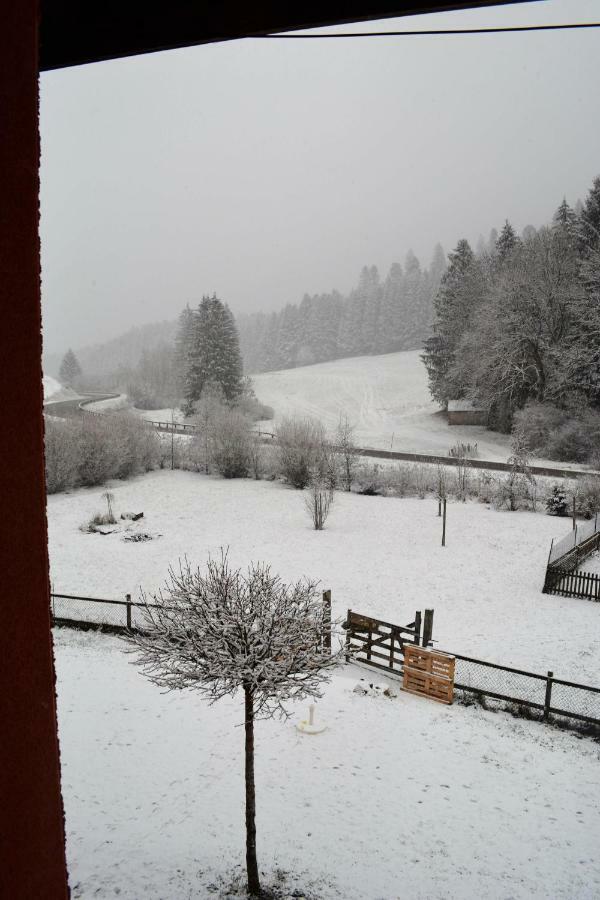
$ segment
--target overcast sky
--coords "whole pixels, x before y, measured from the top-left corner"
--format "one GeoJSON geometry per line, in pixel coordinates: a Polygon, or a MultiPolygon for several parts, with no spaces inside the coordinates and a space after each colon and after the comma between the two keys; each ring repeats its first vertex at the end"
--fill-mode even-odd
{"type": "MultiPolygon", "coordinates": [[[[392,261],[401,261],[410,247],[426,266],[438,240],[448,253],[464,235],[474,242],[508,218],[517,229],[546,222],[565,194],[570,203],[584,197],[600,167],[600,30],[483,36],[357,39],[340,41],[241,41],[177,50],[46,73],[41,76],[41,187],[42,285],[45,351],[58,352],[111,338],[134,325],[176,317],[184,305],[214,291],[237,312],[276,309],[309,293],[351,289],[363,264],[376,264],[384,277],[392,261]]],[[[548,0],[482,10],[377,22],[377,30],[599,20],[599,0],[548,0]]],[[[363,24],[337,30],[365,30],[363,24]]]]}

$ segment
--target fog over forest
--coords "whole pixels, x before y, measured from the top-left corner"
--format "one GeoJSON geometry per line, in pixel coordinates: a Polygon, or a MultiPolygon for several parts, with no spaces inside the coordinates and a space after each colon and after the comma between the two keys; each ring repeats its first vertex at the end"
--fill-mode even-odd
{"type": "MultiPolygon", "coordinates": [[[[360,281],[363,266],[376,267],[383,282],[395,262],[405,267],[408,252],[416,254],[423,272],[430,271],[436,243],[448,254],[463,237],[474,247],[508,219],[517,232],[549,222],[564,195],[574,208],[600,172],[600,121],[597,94],[600,72],[597,30],[484,36],[361,39],[342,41],[236,41],[45,73],[41,80],[41,219],[44,337],[46,354],[59,354],[116,337],[132,327],[176,319],[186,303],[196,306],[204,294],[217,293],[237,315],[278,311],[302,298],[337,291],[347,297],[360,281]]],[[[379,30],[591,21],[598,17],[594,0],[551,1],[376,23],[379,30]]],[[[416,328],[420,342],[426,330],[423,323],[416,328]]]]}

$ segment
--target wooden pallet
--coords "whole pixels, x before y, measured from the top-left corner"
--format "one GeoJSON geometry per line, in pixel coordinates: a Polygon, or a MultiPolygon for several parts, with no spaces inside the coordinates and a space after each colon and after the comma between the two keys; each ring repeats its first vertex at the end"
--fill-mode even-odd
{"type": "Polygon", "coordinates": [[[429,650],[413,645],[405,645],[404,652],[404,669],[402,690],[450,705],[453,701],[455,664],[454,657],[435,651],[429,650]]]}

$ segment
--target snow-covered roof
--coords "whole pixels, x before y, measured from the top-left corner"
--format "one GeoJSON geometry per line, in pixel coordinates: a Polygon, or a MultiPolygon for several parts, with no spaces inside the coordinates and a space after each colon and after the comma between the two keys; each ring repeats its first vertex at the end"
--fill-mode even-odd
{"type": "Polygon", "coordinates": [[[477,412],[485,412],[484,408],[476,405],[471,401],[464,399],[452,400],[448,402],[448,412],[464,412],[468,411],[477,412]]]}

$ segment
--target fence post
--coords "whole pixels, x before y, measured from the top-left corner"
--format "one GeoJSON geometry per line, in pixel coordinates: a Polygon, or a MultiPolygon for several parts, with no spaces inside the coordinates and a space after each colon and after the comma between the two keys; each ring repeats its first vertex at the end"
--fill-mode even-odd
{"type": "Polygon", "coordinates": [[[422,645],[425,649],[428,647],[432,638],[434,609],[425,609],[423,628],[422,645]]]}
{"type": "Polygon", "coordinates": [[[416,611],[415,614],[415,625],[414,623],[415,633],[413,643],[418,646],[420,644],[421,630],[421,622],[422,616],[421,611],[416,611]]]}
{"type": "Polygon", "coordinates": [[[351,609],[348,609],[347,612],[346,629],[345,644],[346,649],[345,658],[346,663],[350,662],[350,654],[351,632],[351,619],[352,613],[351,609]]]}
{"type": "Polygon", "coordinates": [[[441,544],[443,548],[447,544],[445,543],[446,537],[446,508],[447,502],[445,497],[443,500],[443,521],[442,536],[442,540],[441,544]]]}
{"type": "Polygon", "coordinates": [[[548,671],[547,675],[545,696],[543,717],[544,721],[548,720],[550,713],[551,700],[553,679],[553,671],[548,671]]]}
{"type": "Polygon", "coordinates": [[[331,653],[331,590],[330,589],[323,591],[323,648],[331,653]]]}
{"type": "Polygon", "coordinates": [[[132,623],[132,617],[131,610],[132,612],[131,596],[130,594],[126,594],[126,621],[127,629],[131,631],[132,623]]]}

